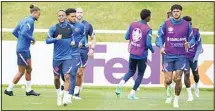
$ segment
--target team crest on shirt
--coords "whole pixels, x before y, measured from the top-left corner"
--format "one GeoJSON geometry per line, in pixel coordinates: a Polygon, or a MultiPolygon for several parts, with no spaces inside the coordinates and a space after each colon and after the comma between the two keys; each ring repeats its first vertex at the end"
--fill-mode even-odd
{"type": "Polygon", "coordinates": [[[139,28],[135,28],[132,32],[132,38],[134,42],[135,42],[139,41],[142,37],[142,32],[139,28]]]}
{"type": "Polygon", "coordinates": [[[168,33],[173,33],[174,30],[173,27],[169,26],[171,27],[168,27],[168,33]]]}

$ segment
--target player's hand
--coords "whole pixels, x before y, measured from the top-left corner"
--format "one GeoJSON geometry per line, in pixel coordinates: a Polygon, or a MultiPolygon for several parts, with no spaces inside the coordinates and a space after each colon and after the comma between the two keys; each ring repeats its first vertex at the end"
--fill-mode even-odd
{"type": "Polygon", "coordinates": [[[82,47],[82,43],[80,42],[79,41],[78,47],[81,48],[82,47]]]}
{"type": "Polygon", "coordinates": [[[161,54],[166,54],[164,46],[162,49],[161,47],[161,54]]]}
{"type": "Polygon", "coordinates": [[[75,41],[72,41],[70,45],[74,46],[75,45],[75,41]]]}
{"type": "Polygon", "coordinates": [[[90,48],[88,54],[88,55],[90,58],[94,58],[94,49],[90,48]]]}
{"type": "Polygon", "coordinates": [[[32,40],[31,43],[33,46],[35,44],[36,40],[32,40]]]}
{"type": "Polygon", "coordinates": [[[87,44],[86,42],[85,47],[89,47],[88,42],[87,44]]]}
{"type": "Polygon", "coordinates": [[[189,42],[187,42],[186,39],[184,45],[187,50],[190,46],[189,42]]]}
{"type": "Polygon", "coordinates": [[[60,34],[57,36],[57,40],[63,39],[62,38],[62,34],[60,34]]]}

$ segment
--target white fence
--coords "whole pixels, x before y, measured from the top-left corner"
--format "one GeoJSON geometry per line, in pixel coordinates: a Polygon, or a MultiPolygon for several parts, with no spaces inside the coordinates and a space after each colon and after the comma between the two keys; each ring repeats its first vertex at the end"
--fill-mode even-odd
{"type": "MultiPolygon", "coordinates": [[[[95,33],[102,34],[122,34],[126,33],[126,30],[94,30],[95,33]]],[[[201,35],[214,35],[214,32],[204,31],[206,32],[200,32],[201,35]]],[[[2,28],[2,32],[12,32],[13,30],[13,28],[2,28]]],[[[48,29],[35,29],[34,33],[35,32],[48,32],[48,29]]],[[[157,31],[154,31],[151,33],[156,34],[157,34],[157,31]]]]}

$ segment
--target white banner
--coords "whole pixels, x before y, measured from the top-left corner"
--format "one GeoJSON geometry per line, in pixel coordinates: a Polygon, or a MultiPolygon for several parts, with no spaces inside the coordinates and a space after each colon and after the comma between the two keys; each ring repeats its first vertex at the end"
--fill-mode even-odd
{"type": "MultiPolygon", "coordinates": [[[[127,43],[111,43],[103,42],[101,43],[96,43],[99,45],[96,46],[94,59],[90,59],[87,66],[85,73],[84,85],[107,86],[117,85],[128,69],[128,61],[129,55],[127,49],[127,43]]],[[[32,77],[32,84],[39,85],[53,85],[54,83],[53,78],[54,80],[52,69],[53,45],[48,45],[44,42],[38,42],[37,40],[36,44],[31,46],[32,68],[33,66],[32,77]]],[[[10,84],[12,80],[18,70],[17,64],[16,47],[16,41],[2,41],[2,84],[10,84]]],[[[199,63],[200,83],[200,87],[213,87],[214,83],[214,71],[213,67],[214,63],[213,55],[214,51],[213,49],[214,45],[203,45],[204,52],[200,55],[198,65],[199,63]]],[[[153,55],[149,50],[148,65],[142,81],[141,85],[152,87],[153,86],[163,86],[163,73],[161,72],[160,57],[160,52],[159,48],[154,47],[156,52],[153,55]]],[[[134,81],[137,76],[136,75],[128,81],[125,85],[133,85],[134,81]]],[[[25,77],[22,77],[18,84],[25,84],[25,77]]],[[[191,81],[193,84],[193,79],[191,76],[191,81]]]]}

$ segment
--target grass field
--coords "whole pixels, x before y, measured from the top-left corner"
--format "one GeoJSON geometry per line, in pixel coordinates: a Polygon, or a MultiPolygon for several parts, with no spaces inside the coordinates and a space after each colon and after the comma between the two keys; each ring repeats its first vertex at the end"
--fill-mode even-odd
{"type": "MultiPolygon", "coordinates": [[[[82,110],[114,110],[112,109],[121,110],[158,110],[176,110],[172,106],[172,104],[165,104],[165,88],[149,88],[141,87],[140,91],[137,91],[137,96],[141,98],[138,100],[128,100],[127,95],[130,91],[130,87],[125,87],[122,92],[121,98],[117,98],[114,92],[116,87],[92,87],[86,86],[82,91],[82,100],[72,100],[73,103],[68,105],[67,107],[61,106],[58,107],[56,104],[56,92],[53,86],[42,86],[38,87],[38,86],[33,87],[34,90],[40,92],[42,96],[36,97],[32,97],[34,96],[29,97],[25,96],[25,91],[20,86],[16,86],[14,90],[15,96],[11,97],[3,94],[2,99],[2,109],[5,110],[43,110],[41,109],[48,110],[73,110],[77,109],[82,110]]],[[[190,102],[187,102],[187,93],[185,88],[183,88],[179,100],[180,110],[212,110],[214,107],[213,101],[214,101],[213,95],[214,91],[213,89],[200,89],[200,98],[196,98],[194,94],[194,101],[190,102]]],[[[2,90],[2,94],[6,87],[4,86],[2,90]]]]}
{"type": "MultiPolygon", "coordinates": [[[[29,16],[29,5],[34,4],[39,7],[40,7],[41,11],[41,16],[38,22],[35,22],[35,28],[49,28],[57,22],[56,12],[60,9],[65,9],[69,7],[75,7],[73,8],[82,7],[84,10],[84,18],[88,21],[93,25],[94,29],[107,30],[126,30],[131,22],[136,20],[140,20],[139,13],[143,8],[147,8],[151,10],[152,14],[152,18],[149,24],[153,30],[157,30],[162,23],[166,18],[166,12],[170,10],[171,5],[176,4],[182,4],[183,8],[182,16],[187,15],[192,16],[194,28],[196,26],[200,28],[200,31],[214,31],[213,23],[214,25],[214,3],[212,2],[153,2],[2,2],[2,28],[14,28],[20,19],[21,20],[24,16],[29,16]]],[[[124,38],[124,34],[96,34],[98,42],[125,42],[124,38]]],[[[34,36],[38,41],[44,41],[46,37],[46,33],[35,33],[34,36]]],[[[203,40],[203,43],[208,44],[213,44],[213,36],[202,36],[203,40]]],[[[17,40],[11,35],[13,34],[3,32],[2,37],[3,40],[17,40]]],[[[154,43],[155,39],[155,34],[153,40],[154,43]]]]}

